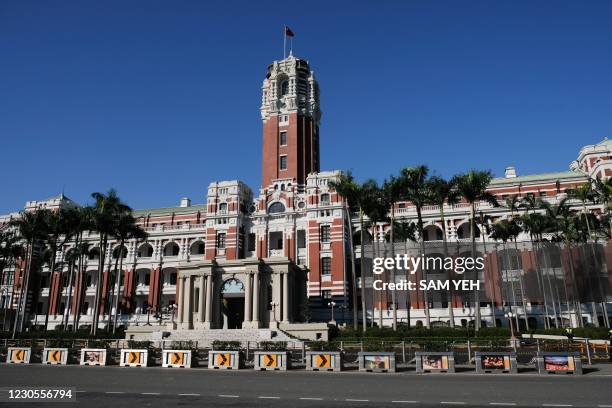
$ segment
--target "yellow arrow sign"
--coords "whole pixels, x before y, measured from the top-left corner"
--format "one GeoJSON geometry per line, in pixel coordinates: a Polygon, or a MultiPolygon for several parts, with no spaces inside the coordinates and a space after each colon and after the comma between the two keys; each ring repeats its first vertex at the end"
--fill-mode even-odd
{"type": "Polygon", "coordinates": [[[53,362],[60,362],[61,360],[61,351],[57,350],[53,351],[50,351],[48,357],[48,361],[53,362]]]}
{"type": "Polygon", "coordinates": [[[25,350],[21,349],[22,350],[16,350],[13,354],[13,360],[16,361],[23,361],[25,358],[25,350]]]}
{"type": "Polygon", "coordinates": [[[130,364],[137,363],[139,362],[140,358],[140,352],[129,352],[129,358],[128,360],[130,364]]]}
{"type": "Polygon", "coordinates": [[[174,352],[172,353],[171,354],[171,364],[178,365],[183,365],[184,363],[183,364],[184,353],[180,352],[174,352]]]}
{"type": "Polygon", "coordinates": [[[217,366],[230,366],[230,354],[228,353],[219,353],[221,354],[217,354],[217,366]]]}
{"type": "Polygon", "coordinates": [[[272,354],[268,354],[264,355],[264,365],[267,367],[277,367],[277,359],[278,355],[272,354]]]}
{"type": "Polygon", "coordinates": [[[324,354],[320,354],[315,356],[315,366],[318,368],[331,368],[331,355],[324,354]]]}

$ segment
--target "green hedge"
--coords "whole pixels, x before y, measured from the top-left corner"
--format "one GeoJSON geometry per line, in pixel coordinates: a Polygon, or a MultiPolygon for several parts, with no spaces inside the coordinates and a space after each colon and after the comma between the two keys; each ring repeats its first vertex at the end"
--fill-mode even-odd
{"type": "MultiPolygon", "coordinates": [[[[16,338],[25,339],[124,339],[125,337],[124,329],[118,329],[114,335],[112,332],[98,331],[95,337],[91,335],[88,329],[79,329],[76,333],[72,331],[56,330],[49,330],[45,332],[44,330],[33,330],[17,334],[16,338]]],[[[0,339],[12,339],[12,332],[4,331],[0,331],[0,339]]]]}
{"type": "MultiPolygon", "coordinates": [[[[433,328],[429,329],[420,327],[416,327],[398,326],[397,331],[393,331],[392,328],[381,328],[377,327],[367,328],[365,333],[360,330],[355,330],[351,328],[347,328],[339,331],[333,340],[338,341],[357,341],[369,339],[383,339],[389,341],[396,341],[432,338],[439,341],[451,341],[472,339],[489,340],[493,340],[505,338],[509,338],[511,334],[509,328],[493,327],[481,328],[478,333],[472,328],[459,327],[457,328],[433,328]]],[[[608,329],[601,327],[585,327],[573,329],[574,337],[584,337],[594,339],[608,339],[608,329]]],[[[566,331],[562,328],[556,329],[542,329],[532,330],[524,333],[544,334],[553,335],[565,335],[566,331]]]]}
{"type": "Polygon", "coordinates": [[[224,341],[217,340],[213,341],[212,346],[214,350],[229,351],[241,350],[241,342],[237,341],[224,341]]]}
{"type": "Polygon", "coordinates": [[[287,342],[285,341],[263,341],[259,343],[259,349],[263,351],[286,351],[287,349],[287,342]]]}

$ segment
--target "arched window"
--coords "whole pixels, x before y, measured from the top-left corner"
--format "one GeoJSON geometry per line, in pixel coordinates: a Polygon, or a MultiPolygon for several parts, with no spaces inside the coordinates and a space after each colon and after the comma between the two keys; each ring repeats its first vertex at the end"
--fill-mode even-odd
{"type": "Polygon", "coordinates": [[[326,193],[322,194],[321,195],[321,204],[324,205],[329,205],[330,203],[330,194],[326,193]]]}
{"type": "Polygon", "coordinates": [[[277,213],[281,213],[285,211],[285,206],[280,202],[276,202],[272,204],[271,204],[268,210],[268,213],[272,214],[277,213]]]}
{"type": "Polygon", "coordinates": [[[164,256],[178,256],[179,254],[180,248],[178,244],[174,242],[169,242],[164,248],[164,256]]]}
{"type": "Polygon", "coordinates": [[[289,92],[289,82],[288,80],[284,80],[281,84],[281,96],[284,96],[288,94],[289,92]]]}
{"type": "Polygon", "coordinates": [[[141,258],[148,258],[152,257],[153,253],[153,248],[150,244],[146,243],[141,246],[140,247],[138,251],[138,257],[141,258]]]}
{"type": "Polygon", "coordinates": [[[204,254],[205,250],[205,246],[204,242],[200,241],[196,241],[191,245],[190,252],[191,255],[200,255],[204,254]]]}

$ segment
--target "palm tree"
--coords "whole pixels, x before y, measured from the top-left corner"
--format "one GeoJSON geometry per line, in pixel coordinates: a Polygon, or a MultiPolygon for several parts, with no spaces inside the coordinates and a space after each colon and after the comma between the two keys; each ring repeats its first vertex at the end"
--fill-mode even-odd
{"type": "MultiPolygon", "coordinates": [[[[15,268],[17,264],[18,259],[22,259],[24,254],[23,249],[16,234],[12,230],[2,231],[0,229],[0,285],[8,285],[14,282],[11,275],[14,277],[15,268]]],[[[8,331],[7,328],[7,322],[8,312],[12,307],[13,292],[12,291],[5,301],[7,302],[5,307],[3,307],[3,329],[8,331]]]]}
{"type": "Polygon", "coordinates": [[[46,235],[46,228],[45,219],[47,218],[49,211],[45,209],[38,209],[30,212],[22,212],[20,216],[9,222],[9,227],[15,228],[19,237],[25,242],[25,260],[26,264],[25,271],[22,271],[20,282],[15,282],[19,289],[19,293],[18,298],[19,302],[15,316],[15,322],[13,326],[13,330],[12,337],[15,338],[17,332],[22,332],[26,315],[26,303],[28,290],[30,282],[30,276],[33,272],[32,267],[36,253],[35,248],[46,235]]]}
{"type": "Polygon", "coordinates": [[[114,307],[113,332],[114,334],[116,331],[117,321],[120,303],[120,292],[124,258],[125,244],[128,240],[134,239],[138,241],[146,239],[147,234],[136,222],[136,220],[130,212],[124,212],[119,215],[115,226],[114,237],[119,241],[117,256],[115,266],[115,270],[117,275],[116,282],[116,295],[114,307]],[[119,267],[117,270],[117,261],[119,261],[119,267]]]}
{"type": "MultiPolygon", "coordinates": [[[[378,234],[377,230],[379,223],[388,222],[388,212],[389,206],[385,201],[381,190],[375,182],[372,182],[368,187],[368,193],[364,209],[368,219],[368,225],[365,227],[371,226],[373,230],[373,237],[374,237],[372,245],[373,254],[373,258],[380,256],[380,252],[378,234]]],[[[383,290],[378,291],[379,297],[379,327],[383,327],[383,290]]],[[[373,301],[373,308],[372,306],[373,317],[372,324],[374,321],[374,309],[375,311],[374,298],[373,301]]]]}
{"type": "MultiPolygon", "coordinates": [[[[427,178],[429,170],[427,166],[423,165],[413,167],[406,167],[401,170],[401,176],[403,179],[403,198],[412,203],[415,207],[417,215],[417,229],[419,237],[420,251],[421,255],[425,253],[424,242],[424,233],[422,213],[422,209],[429,201],[429,197],[427,185],[427,178]]],[[[428,291],[424,290],[425,304],[426,327],[431,328],[430,319],[428,295],[428,291]]],[[[425,268],[421,268],[424,280],[427,280],[427,272],[425,268]]]]}
{"type": "MultiPolygon", "coordinates": [[[[358,327],[357,283],[356,282],[356,266],[355,253],[353,239],[353,233],[351,216],[351,212],[356,210],[359,212],[359,206],[357,202],[360,187],[354,179],[351,171],[349,170],[339,176],[337,180],[332,180],[329,184],[345,201],[344,209],[346,218],[348,221],[350,256],[351,262],[351,283],[353,311],[353,327],[356,331],[358,327]]],[[[363,250],[361,253],[363,259],[363,250]]]]}
{"type": "MultiPolygon", "coordinates": [[[[505,280],[506,283],[510,281],[509,276],[509,271],[511,268],[511,263],[509,253],[507,247],[507,241],[510,239],[511,233],[510,221],[506,219],[502,219],[495,223],[491,227],[491,238],[497,241],[501,240],[505,259],[501,265],[505,264],[505,268],[502,268],[501,275],[502,284],[500,289],[503,296],[505,291],[504,289],[507,285],[503,284],[505,280]],[[503,275],[505,269],[505,278],[503,275]]],[[[511,313],[512,311],[512,306],[516,304],[514,288],[511,286],[512,296],[509,297],[505,294],[511,313]]],[[[518,328],[518,319],[516,316],[516,323],[518,328]]],[[[507,302],[502,302],[502,307],[507,302]]]]}
{"type": "MultiPolygon", "coordinates": [[[[395,206],[402,196],[403,185],[403,177],[398,178],[391,176],[384,183],[381,189],[381,193],[384,201],[390,209],[390,222],[391,226],[395,225],[395,206]]],[[[391,293],[393,309],[392,312],[392,322],[393,330],[397,331],[397,312],[396,291],[392,289],[391,293]]],[[[393,226],[390,230],[391,256],[395,258],[395,247],[394,230],[393,226]]],[[[395,273],[396,274],[395,267],[391,269],[391,279],[394,284],[396,282],[395,273]]]]}
{"type": "MultiPolygon", "coordinates": [[[[426,185],[428,200],[430,203],[439,207],[440,217],[442,226],[443,248],[443,254],[444,258],[448,257],[448,250],[446,226],[444,209],[444,205],[447,204],[450,206],[457,203],[459,199],[458,193],[456,189],[456,179],[447,180],[438,176],[432,176],[427,180],[426,185]]],[[[449,291],[449,298],[448,307],[450,322],[450,327],[455,327],[453,301],[453,293],[452,288],[449,291]]],[[[447,279],[451,281],[451,271],[447,270],[447,279]]]]}
{"type": "Polygon", "coordinates": [[[93,229],[98,232],[99,236],[98,241],[100,255],[98,265],[98,277],[94,302],[94,310],[91,334],[95,335],[97,333],[101,302],[101,298],[102,282],[109,238],[114,234],[118,214],[130,211],[130,207],[123,203],[114,189],[110,189],[107,194],[96,192],[91,195],[95,201],[92,213],[92,221],[93,229]]]}
{"type": "MultiPolygon", "coordinates": [[[[521,304],[523,309],[524,317],[525,328],[529,331],[529,324],[528,319],[526,301],[525,296],[525,286],[523,280],[523,276],[522,263],[520,259],[518,245],[517,241],[519,236],[522,231],[522,228],[519,223],[520,218],[514,218],[509,221],[508,228],[509,237],[514,243],[515,254],[519,285],[521,297],[521,304]]],[[[511,282],[512,286],[513,293],[514,295],[514,278],[511,282]]],[[[521,327],[518,324],[518,314],[517,317],[517,327],[521,327]]]]}
{"type": "Polygon", "coordinates": [[[593,185],[594,188],[595,196],[598,202],[603,204],[603,210],[606,217],[608,232],[609,237],[612,237],[612,218],[610,215],[611,210],[612,198],[612,178],[608,178],[604,179],[596,178],[593,185]]]}
{"type": "MultiPolygon", "coordinates": [[[[589,240],[595,240],[596,238],[591,227],[591,222],[586,205],[587,202],[595,202],[596,195],[593,189],[593,182],[591,179],[571,192],[572,198],[578,199],[582,205],[584,219],[587,229],[589,240]]],[[[603,291],[601,287],[601,282],[598,264],[598,258],[595,252],[594,244],[589,244],[587,240],[586,244],[591,248],[593,264],[593,269],[595,273],[598,287],[600,294],[605,327],[609,327],[609,320],[607,310],[607,305],[603,296],[603,291]]],[[[599,326],[598,319],[595,319],[595,325],[599,326]]]]}
{"type": "MultiPolygon", "coordinates": [[[[476,258],[475,226],[476,203],[480,201],[485,201],[495,207],[499,206],[496,197],[491,193],[486,190],[492,179],[492,173],[489,171],[480,171],[472,170],[464,174],[457,176],[456,181],[458,191],[461,197],[467,201],[470,205],[470,229],[472,244],[472,258],[476,258]]],[[[480,300],[479,290],[475,289],[475,306],[476,313],[475,330],[478,331],[481,325],[480,300]]]]}
{"type": "MultiPolygon", "coordinates": [[[[369,180],[362,184],[356,182],[350,171],[345,174],[341,174],[338,180],[330,183],[330,186],[335,189],[343,197],[347,200],[348,208],[357,210],[359,216],[360,234],[360,277],[361,295],[362,317],[362,329],[365,333],[367,326],[366,292],[365,277],[365,260],[364,247],[365,233],[364,217],[365,211],[373,193],[376,189],[376,182],[373,180],[369,180]]],[[[352,244],[352,227],[349,216],[349,224],[351,240],[351,256],[353,265],[352,269],[353,293],[353,311],[354,325],[357,325],[357,308],[356,268],[356,264],[354,254],[354,247],[352,244]]]]}
{"type": "MultiPolygon", "coordinates": [[[[491,217],[487,215],[480,211],[477,216],[476,223],[480,227],[483,247],[483,252],[485,257],[486,256],[488,260],[490,258],[487,252],[486,236],[490,234],[492,229],[491,224],[491,217]]],[[[493,280],[493,273],[492,268],[493,267],[489,266],[490,275],[490,279],[488,278],[485,277],[485,281],[489,279],[490,283],[491,298],[490,301],[491,312],[493,321],[495,328],[497,325],[497,320],[495,314],[495,294],[493,280]]]]}

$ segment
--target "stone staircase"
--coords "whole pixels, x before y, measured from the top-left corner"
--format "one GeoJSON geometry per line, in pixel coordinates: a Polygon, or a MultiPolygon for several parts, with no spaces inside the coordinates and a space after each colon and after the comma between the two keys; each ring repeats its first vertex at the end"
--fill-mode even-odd
{"type": "Polygon", "coordinates": [[[164,340],[165,341],[197,341],[199,347],[209,347],[214,340],[223,341],[239,341],[244,345],[248,342],[275,341],[285,341],[293,343],[301,343],[301,341],[279,329],[252,329],[247,328],[243,329],[211,329],[171,330],[168,331],[169,335],[162,339],[162,332],[153,332],[151,340],[156,341],[164,340]]]}

